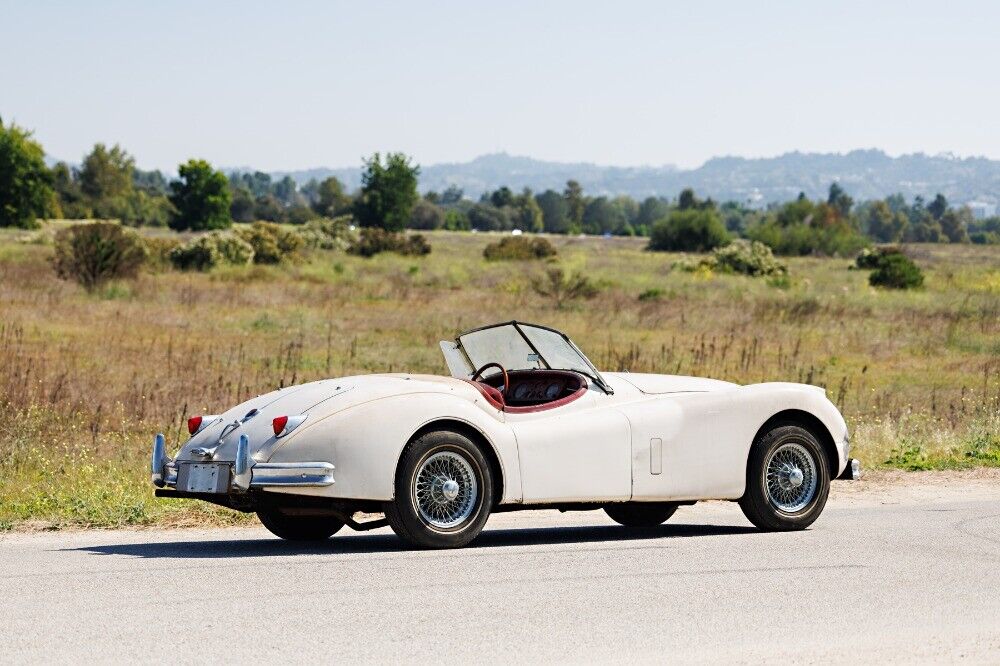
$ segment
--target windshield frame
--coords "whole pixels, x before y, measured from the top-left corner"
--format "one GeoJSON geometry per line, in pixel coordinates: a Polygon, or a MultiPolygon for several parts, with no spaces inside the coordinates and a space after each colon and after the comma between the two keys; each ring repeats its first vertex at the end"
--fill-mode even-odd
{"type": "Polygon", "coordinates": [[[547,326],[512,320],[471,329],[460,334],[455,339],[457,349],[468,362],[469,366],[475,371],[476,367],[463,345],[462,338],[471,334],[496,328],[511,327],[516,331],[546,369],[556,369],[577,372],[588,377],[608,395],[615,393],[590,360],[568,336],[561,331],[547,326]],[[579,358],[587,370],[579,368],[554,368],[522,328],[522,326],[544,330],[556,334],[564,340],[570,348],[579,358]]]}

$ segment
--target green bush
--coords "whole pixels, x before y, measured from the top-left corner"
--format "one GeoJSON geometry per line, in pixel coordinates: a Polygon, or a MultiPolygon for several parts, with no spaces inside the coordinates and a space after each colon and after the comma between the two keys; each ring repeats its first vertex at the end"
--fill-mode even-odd
{"type": "Polygon", "coordinates": [[[856,258],[855,263],[856,268],[864,270],[872,270],[877,268],[884,257],[894,254],[901,254],[902,250],[897,247],[884,247],[880,248],[863,248],[856,258]]]}
{"type": "Polygon", "coordinates": [[[134,277],[146,260],[147,252],[145,246],[139,236],[115,223],[107,222],[78,224],[59,231],[55,238],[55,254],[53,262],[57,275],[62,278],[75,280],[89,291],[101,286],[109,280],[134,277]]]}
{"type": "Polygon", "coordinates": [[[254,223],[248,228],[239,229],[236,234],[253,248],[253,262],[257,264],[277,264],[295,260],[299,257],[304,244],[303,238],[297,233],[283,228],[275,223],[259,221],[254,223]]]}
{"type": "Polygon", "coordinates": [[[405,235],[401,233],[388,231],[375,227],[363,228],[358,237],[348,249],[349,253],[365,257],[371,257],[382,252],[392,252],[403,255],[420,256],[431,253],[431,246],[422,234],[405,235]]]}
{"type": "Polygon", "coordinates": [[[718,213],[710,209],[675,210],[668,217],[653,224],[648,249],[656,251],[672,251],[705,252],[728,243],[730,238],[723,222],[718,213]]]}
{"type": "Polygon", "coordinates": [[[238,237],[229,234],[211,233],[194,239],[182,246],[174,248],[169,255],[170,262],[179,270],[192,271],[207,271],[222,264],[245,265],[250,264],[254,257],[254,250],[250,244],[238,237]]]}
{"type": "Polygon", "coordinates": [[[672,264],[674,269],[688,272],[707,271],[746,275],[753,277],[787,275],[787,267],[775,258],[772,249],[760,242],[737,239],[728,245],[715,249],[711,255],[697,260],[685,256],[672,264]]]}
{"type": "Polygon", "coordinates": [[[333,219],[327,218],[314,219],[306,223],[299,233],[302,237],[306,247],[311,249],[328,250],[347,250],[355,240],[355,234],[350,228],[351,216],[342,216],[333,219]]]}
{"type": "Polygon", "coordinates": [[[714,250],[712,257],[715,261],[715,269],[721,272],[740,274],[751,276],[771,276],[787,274],[787,267],[775,258],[771,248],[760,242],[739,239],[726,246],[714,250]]]}
{"type": "Polygon", "coordinates": [[[805,256],[812,255],[848,257],[871,243],[866,237],[845,223],[840,223],[830,226],[819,226],[797,222],[784,227],[778,220],[772,219],[765,222],[750,226],[746,231],[747,238],[761,242],[771,247],[775,254],[786,256],[805,256]]]}
{"type": "Polygon", "coordinates": [[[534,277],[531,284],[534,291],[541,296],[550,298],[557,308],[562,308],[567,302],[582,298],[589,299],[597,295],[599,291],[598,287],[585,275],[581,273],[568,273],[558,266],[549,269],[539,276],[534,277]]]}
{"type": "Polygon", "coordinates": [[[504,260],[524,260],[545,259],[556,255],[557,251],[553,244],[547,239],[540,237],[530,238],[523,236],[507,236],[497,242],[487,245],[483,253],[484,258],[491,261],[504,260]]]}
{"type": "Polygon", "coordinates": [[[144,237],[143,241],[146,251],[147,258],[146,263],[147,267],[157,271],[161,271],[170,268],[172,264],[171,259],[171,253],[180,246],[180,242],[177,238],[154,237],[144,237]]]}
{"type": "Polygon", "coordinates": [[[882,257],[874,271],[869,276],[869,284],[876,287],[898,289],[909,289],[918,288],[923,285],[924,277],[918,266],[909,258],[902,254],[889,254],[882,257]]]}

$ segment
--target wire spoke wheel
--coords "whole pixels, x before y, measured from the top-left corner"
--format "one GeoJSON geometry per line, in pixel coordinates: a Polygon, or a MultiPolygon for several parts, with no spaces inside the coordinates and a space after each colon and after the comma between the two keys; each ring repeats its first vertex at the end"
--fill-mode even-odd
{"type": "Polygon", "coordinates": [[[797,442],[787,442],[774,449],[766,460],[765,467],[767,496],[770,503],[781,512],[793,514],[809,506],[816,494],[818,483],[817,462],[807,448],[797,442]]]}
{"type": "Polygon", "coordinates": [[[426,458],[420,465],[414,477],[413,490],[414,503],[418,509],[421,519],[434,528],[444,530],[456,528],[464,523],[475,511],[479,494],[479,487],[472,464],[458,452],[449,450],[435,453],[426,458]]]}

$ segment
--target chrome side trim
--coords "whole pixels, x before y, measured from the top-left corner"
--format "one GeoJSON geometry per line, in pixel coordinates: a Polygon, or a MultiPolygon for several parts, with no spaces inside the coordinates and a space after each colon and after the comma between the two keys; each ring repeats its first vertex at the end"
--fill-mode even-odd
{"type": "Polygon", "coordinates": [[[257,463],[251,469],[252,477],[250,481],[250,487],[254,488],[303,486],[308,487],[324,487],[334,484],[334,465],[326,462],[300,462],[298,463],[257,463]]]}

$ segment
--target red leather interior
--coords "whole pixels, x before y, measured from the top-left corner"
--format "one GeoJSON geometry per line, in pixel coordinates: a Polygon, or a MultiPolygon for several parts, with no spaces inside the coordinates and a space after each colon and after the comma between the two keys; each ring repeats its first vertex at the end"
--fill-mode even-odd
{"type": "Polygon", "coordinates": [[[530,371],[513,371],[509,373],[510,386],[507,393],[508,397],[517,392],[519,384],[526,382],[537,387],[538,383],[557,382],[562,386],[562,394],[557,399],[547,400],[537,395],[528,399],[529,404],[514,405],[508,404],[499,390],[486,382],[503,381],[499,375],[488,377],[482,381],[466,380],[476,388],[495,409],[514,414],[532,413],[557,408],[577,400],[585,394],[588,386],[585,378],[577,373],[558,370],[532,370],[530,371]]]}

